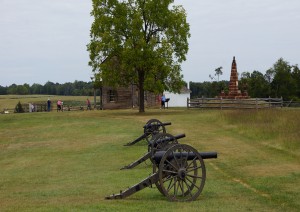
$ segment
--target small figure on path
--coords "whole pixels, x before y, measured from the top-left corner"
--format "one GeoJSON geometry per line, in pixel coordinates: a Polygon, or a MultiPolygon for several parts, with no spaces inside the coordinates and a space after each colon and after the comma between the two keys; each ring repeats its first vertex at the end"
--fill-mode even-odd
{"type": "Polygon", "coordinates": [[[63,101],[59,100],[57,102],[57,112],[60,111],[62,111],[62,102],[63,101]]]}
{"type": "Polygon", "coordinates": [[[50,98],[48,98],[47,103],[47,111],[50,112],[51,108],[51,102],[50,98]]]}
{"type": "Polygon", "coordinates": [[[164,94],[163,94],[161,98],[161,109],[165,109],[165,104],[166,98],[164,94]]]}
{"type": "Polygon", "coordinates": [[[89,99],[87,97],[86,105],[87,103],[87,110],[91,110],[91,104],[89,99]]]}

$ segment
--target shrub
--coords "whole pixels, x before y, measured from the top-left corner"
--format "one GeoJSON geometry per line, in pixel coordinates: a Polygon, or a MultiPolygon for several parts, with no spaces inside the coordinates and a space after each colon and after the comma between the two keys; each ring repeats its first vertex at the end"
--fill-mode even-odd
{"type": "Polygon", "coordinates": [[[20,102],[21,101],[19,101],[15,108],[15,112],[18,113],[24,113],[24,110],[20,102]]]}

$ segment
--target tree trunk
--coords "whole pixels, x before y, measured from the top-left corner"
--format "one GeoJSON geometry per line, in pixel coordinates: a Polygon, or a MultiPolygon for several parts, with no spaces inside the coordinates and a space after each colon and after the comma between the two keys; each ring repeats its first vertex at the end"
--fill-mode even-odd
{"type": "Polygon", "coordinates": [[[144,105],[144,81],[145,75],[144,70],[139,70],[138,73],[139,83],[138,81],[139,95],[139,112],[141,113],[145,112],[144,105]]]}

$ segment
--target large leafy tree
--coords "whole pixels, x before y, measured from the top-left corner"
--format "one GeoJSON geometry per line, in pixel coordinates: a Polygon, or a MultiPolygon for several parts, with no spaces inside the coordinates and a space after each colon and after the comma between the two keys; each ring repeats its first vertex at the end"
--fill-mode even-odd
{"type": "Polygon", "coordinates": [[[93,8],[91,14],[94,18],[91,28],[91,40],[87,47],[90,54],[90,60],[89,65],[92,66],[94,72],[103,80],[105,84],[116,86],[127,86],[131,84],[137,84],[139,91],[139,111],[144,113],[144,91],[151,91],[155,93],[160,93],[165,90],[174,91],[179,91],[183,84],[180,64],[186,59],[186,55],[188,51],[189,25],[186,20],[186,13],[182,6],[175,6],[173,0],[93,0],[93,8]]]}
{"type": "Polygon", "coordinates": [[[253,93],[253,97],[263,97],[265,98],[270,97],[271,93],[270,92],[270,85],[268,81],[266,80],[265,75],[258,71],[253,71],[253,72],[251,75],[251,92],[253,93]]]}
{"type": "Polygon", "coordinates": [[[296,97],[299,101],[300,99],[300,70],[297,64],[293,66],[292,67],[292,78],[294,81],[296,85],[296,93],[295,91],[296,97]]]}
{"type": "Polygon", "coordinates": [[[294,97],[296,92],[296,82],[293,80],[292,75],[292,68],[287,61],[286,61],[282,58],[280,58],[273,66],[271,69],[271,72],[274,72],[274,77],[272,83],[271,81],[272,92],[273,90],[275,96],[278,97],[282,97],[285,99],[289,99],[294,97]]]}

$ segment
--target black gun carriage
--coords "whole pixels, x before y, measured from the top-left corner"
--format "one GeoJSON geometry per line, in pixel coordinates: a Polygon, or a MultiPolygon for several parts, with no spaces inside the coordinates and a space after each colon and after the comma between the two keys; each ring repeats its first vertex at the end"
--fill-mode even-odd
{"type": "Polygon", "coordinates": [[[170,146],[178,143],[177,139],[184,138],[185,136],[185,134],[181,134],[174,136],[170,134],[166,133],[158,133],[158,134],[154,136],[152,140],[148,142],[148,152],[140,158],[132,163],[121,168],[121,170],[124,169],[130,169],[135,167],[145,161],[149,159],[152,160],[152,158],[157,151],[163,150],[170,146]]]}
{"type": "Polygon", "coordinates": [[[206,178],[206,170],[204,160],[205,159],[217,158],[217,152],[199,152],[189,145],[183,144],[171,144],[173,145],[168,145],[160,151],[156,151],[151,155],[151,159],[153,167],[153,174],[139,183],[123,191],[118,194],[114,194],[106,197],[106,199],[123,199],[145,188],[155,184],[159,191],[171,201],[189,201],[194,200],[199,196],[203,189],[206,178]]]}
{"type": "Polygon", "coordinates": [[[145,139],[148,143],[153,139],[153,137],[159,133],[166,133],[166,129],[165,126],[170,125],[171,125],[171,122],[168,122],[164,123],[156,119],[151,119],[143,126],[144,130],[144,134],[139,137],[133,141],[126,144],[123,146],[130,146],[135,144],[145,139]]]}

